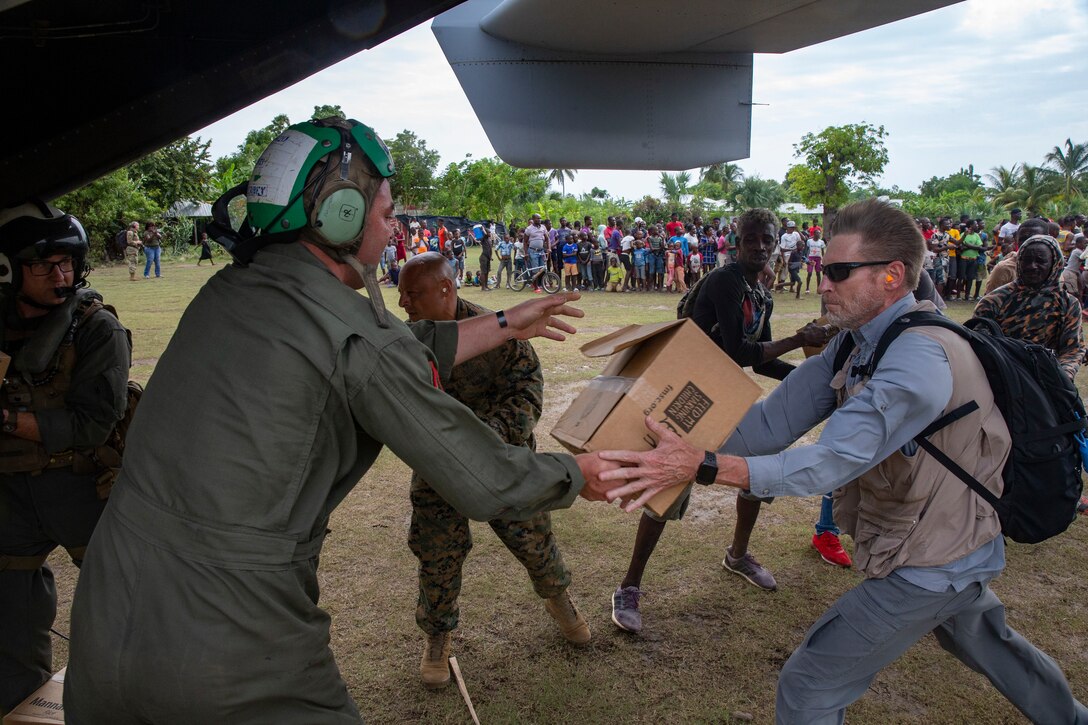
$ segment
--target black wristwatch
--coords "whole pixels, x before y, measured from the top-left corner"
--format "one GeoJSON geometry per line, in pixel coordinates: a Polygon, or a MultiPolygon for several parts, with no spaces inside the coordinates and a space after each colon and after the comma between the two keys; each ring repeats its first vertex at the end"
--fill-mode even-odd
{"type": "Polygon", "coordinates": [[[710,485],[714,484],[718,472],[717,457],[715,453],[711,451],[706,451],[703,462],[697,470],[695,481],[700,484],[705,485],[710,485]]]}
{"type": "Polygon", "coordinates": [[[17,428],[17,411],[14,409],[7,409],[5,419],[0,429],[5,433],[14,433],[17,428]]]}

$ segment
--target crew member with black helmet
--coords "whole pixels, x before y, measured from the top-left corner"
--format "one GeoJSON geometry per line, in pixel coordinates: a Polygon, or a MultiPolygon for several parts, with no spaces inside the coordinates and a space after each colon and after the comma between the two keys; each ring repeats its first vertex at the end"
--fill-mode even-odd
{"type": "Polygon", "coordinates": [[[104,310],[101,295],[86,286],[88,240],[78,220],[40,201],[0,211],[0,349],[11,358],[0,393],[3,421],[0,436],[0,712],[8,712],[52,675],[51,629],[56,615],[57,599],[53,575],[45,560],[57,546],[65,548],[77,567],[81,564],[87,543],[105,505],[106,485],[98,486],[102,447],[125,410],[131,348],[127,332],[114,315],[104,310]]]}
{"type": "Polygon", "coordinates": [[[360,717],[329,649],[329,615],[318,607],[318,558],[331,514],[387,445],[462,514],[477,520],[527,517],[538,511],[569,506],[577,496],[603,499],[598,455],[541,454],[503,443],[492,429],[439,388],[454,365],[512,339],[561,338],[574,329],[556,316],[582,316],[566,303],[578,295],[555,295],[462,321],[403,323],[387,314],[374,271],[395,224],[389,178],[395,173],[392,158],[373,130],[357,121],[330,119],[293,125],[274,140],[258,161],[246,188],[248,217],[239,235],[228,228],[221,198],[211,232],[238,260],[209,280],[189,305],[154,374],[129,433],[124,470],[91,545],[74,600],[71,653],[65,684],[65,716],[76,723],[358,722],[360,717]]]}

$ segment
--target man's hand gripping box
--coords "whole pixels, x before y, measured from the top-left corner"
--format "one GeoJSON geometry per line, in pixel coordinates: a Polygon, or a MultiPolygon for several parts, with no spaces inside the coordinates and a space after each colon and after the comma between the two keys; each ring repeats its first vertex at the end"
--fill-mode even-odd
{"type": "MultiPolygon", "coordinates": [[[[642,325],[630,325],[580,347],[586,357],[613,356],[603,373],[589,382],[561,417],[550,434],[573,453],[607,450],[648,450],[658,443],[645,427],[644,418],[650,415],[698,449],[715,450],[725,441],[760,394],[761,388],[689,319],[642,325]]],[[[687,487],[683,484],[659,492],[646,505],[656,515],[663,515],[687,487]]]]}

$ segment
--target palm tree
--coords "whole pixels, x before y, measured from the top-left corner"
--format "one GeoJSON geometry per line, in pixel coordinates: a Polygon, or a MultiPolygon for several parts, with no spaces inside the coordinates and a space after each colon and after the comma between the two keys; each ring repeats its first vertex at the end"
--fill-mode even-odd
{"type": "Polygon", "coordinates": [[[1012,192],[1020,185],[1021,169],[1020,164],[1014,164],[1010,169],[1000,165],[994,168],[985,177],[990,184],[987,190],[994,204],[1004,205],[1012,201],[1012,192]]]}
{"type": "Polygon", "coordinates": [[[549,183],[553,181],[560,183],[562,195],[566,197],[565,190],[565,180],[573,180],[577,169],[550,169],[547,178],[549,183]]]}
{"type": "Polygon", "coordinates": [[[1009,199],[1004,204],[1005,208],[1021,207],[1030,214],[1034,214],[1056,196],[1058,175],[1054,172],[1044,168],[1030,165],[1024,162],[1018,184],[1005,195],[1009,199]]]}
{"type": "Polygon", "coordinates": [[[690,173],[686,171],[681,171],[671,175],[667,172],[662,172],[659,181],[662,191],[667,200],[675,205],[680,203],[680,198],[689,192],[689,186],[691,179],[690,173]]]}
{"type": "Polygon", "coordinates": [[[775,211],[786,202],[786,193],[782,185],[772,179],[764,179],[755,174],[743,180],[735,189],[734,201],[736,210],[761,207],[775,211]]]}
{"type": "Polygon", "coordinates": [[[709,181],[720,185],[727,198],[735,188],[744,178],[743,171],[739,165],[726,162],[719,162],[700,169],[701,181],[709,181]]]}
{"type": "Polygon", "coordinates": [[[1046,156],[1046,161],[1062,180],[1062,197],[1067,203],[1082,193],[1079,185],[1085,182],[1085,177],[1088,173],[1088,144],[1080,143],[1074,144],[1067,138],[1064,151],[1056,145],[1046,156]]]}

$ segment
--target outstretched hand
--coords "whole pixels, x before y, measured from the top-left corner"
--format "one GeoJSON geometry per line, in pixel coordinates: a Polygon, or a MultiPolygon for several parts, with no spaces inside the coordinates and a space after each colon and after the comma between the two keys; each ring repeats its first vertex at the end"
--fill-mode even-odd
{"type": "Polygon", "coordinates": [[[656,447],[648,451],[601,451],[598,455],[603,460],[623,467],[604,470],[598,475],[604,484],[615,482],[607,492],[608,500],[624,499],[623,509],[628,512],[638,509],[659,492],[676,485],[689,483],[693,480],[703,459],[703,452],[691,446],[670,430],[651,418],[647,417],[645,422],[648,429],[658,440],[656,447]]]}
{"type": "Polygon", "coordinates": [[[580,292],[563,292],[553,295],[532,299],[505,310],[506,317],[508,324],[507,333],[515,339],[526,340],[536,337],[541,337],[553,340],[562,341],[566,339],[566,334],[576,334],[576,329],[560,317],[582,318],[585,314],[583,310],[566,304],[580,298],[580,292]]]}
{"type": "Polygon", "coordinates": [[[585,484],[579,495],[590,501],[609,501],[608,494],[610,488],[618,485],[601,480],[601,476],[604,472],[618,468],[620,464],[604,460],[596,453],[585,453],[574,456],[585,480],[585,484]]]}

